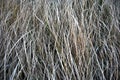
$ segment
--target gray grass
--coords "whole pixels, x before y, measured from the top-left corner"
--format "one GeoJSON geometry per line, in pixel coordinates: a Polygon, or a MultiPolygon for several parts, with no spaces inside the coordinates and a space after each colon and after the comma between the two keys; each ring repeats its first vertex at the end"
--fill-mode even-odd
{"type": "Polygon", "coordinates": [[[113,0],[0,0],[0,80],[116,80],[120,79],[120,13],[119,0],[111,1],[113,0]]]}

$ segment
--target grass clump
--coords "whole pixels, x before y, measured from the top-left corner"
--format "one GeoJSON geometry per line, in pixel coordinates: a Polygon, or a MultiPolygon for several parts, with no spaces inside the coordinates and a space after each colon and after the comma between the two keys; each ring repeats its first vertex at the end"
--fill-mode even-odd
{"type": "Polygon", "coordinates": [[[0,3],[0,80],[118,80],[120,77],[120,18],[119,6],[116,4],[120,1],[100,0],[1,0],[0,3]]]}

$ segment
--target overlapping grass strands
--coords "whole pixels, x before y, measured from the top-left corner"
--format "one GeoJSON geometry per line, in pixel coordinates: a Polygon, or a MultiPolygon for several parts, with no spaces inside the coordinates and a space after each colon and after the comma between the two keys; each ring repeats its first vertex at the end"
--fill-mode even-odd
{"type": "Polygon", "coordinates": [[[119,5],[120,1],[118,0],[60,0],[1,0],[0,3],[0,80],[116,80],[120,79],[120,14],[119,5]]]}

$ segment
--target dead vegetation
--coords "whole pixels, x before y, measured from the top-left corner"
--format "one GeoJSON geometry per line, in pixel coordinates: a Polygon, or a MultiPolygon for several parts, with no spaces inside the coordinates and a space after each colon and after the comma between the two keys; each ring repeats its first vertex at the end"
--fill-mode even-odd
{"type": "Polygon", "coordinates": [[[104,0],[1,0],[0,3],[0,80],[116,80],[120,79],[120,16],[119,7],[117,3],[120,3],[120,1],[104,0]]]}

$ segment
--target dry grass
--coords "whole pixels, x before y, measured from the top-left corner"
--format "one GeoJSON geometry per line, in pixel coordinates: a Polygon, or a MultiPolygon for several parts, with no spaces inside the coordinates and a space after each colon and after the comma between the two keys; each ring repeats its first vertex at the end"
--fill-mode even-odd
{"type": "Polygon", "coordinates": [[[119,0],[62,0],[0,0],[0,80],[116,80],[120,79],[120,11],[119,0]]]}

